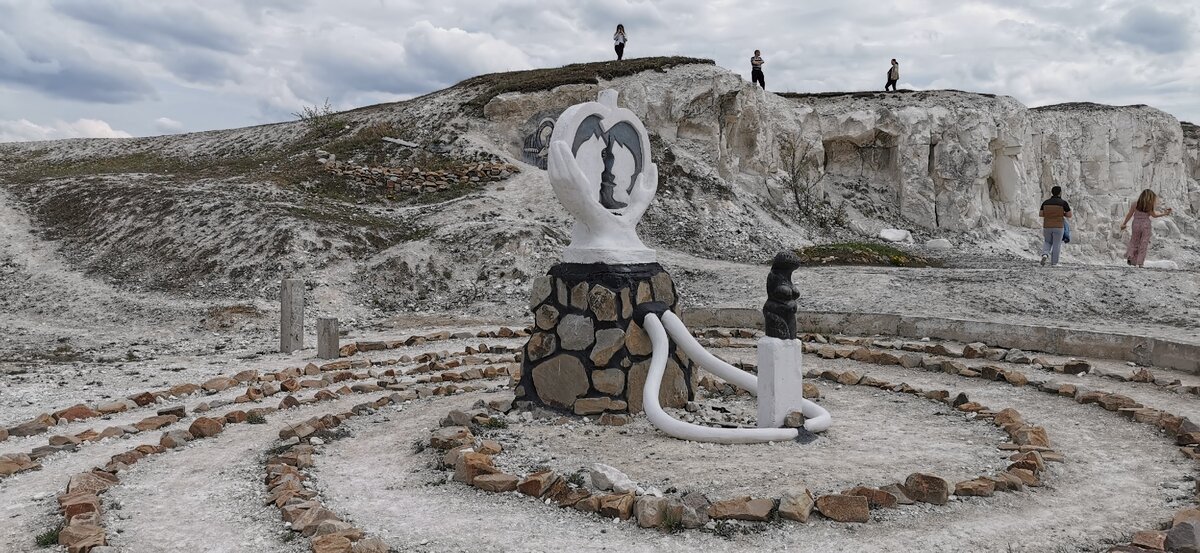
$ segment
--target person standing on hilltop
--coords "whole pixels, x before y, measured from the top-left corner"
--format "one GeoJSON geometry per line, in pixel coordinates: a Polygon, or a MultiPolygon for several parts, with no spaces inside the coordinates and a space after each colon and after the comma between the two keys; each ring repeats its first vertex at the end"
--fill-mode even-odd
{"type": "Polygon", "coordinates": [[[614,46],[618,61],[622,60],[625,47],[627,40],[627,36],[623,24],[618,24],[613,37],[614,42],[614,46]]]}
{"type": "Polygon", "coordinates": [[[765,78],[762,69],[762,67],[765,63],[761,56],[761,50],[755,50],[751,60],[752,70],[751,75],[753,84],[759,84],[761,88],[765,90],[765,78]]]}
{"type": "Polygon", "coordinates": [[[1052,197],[1043,202],[1040,209],[1040,215],[1043,219],[1043,234],[1044,240],[1040,264],[1044,266],[1049,258],[1052,266],[1058,266],[1059,258],[1066,219],[1072,218],[1070,205],[1061,196],[1062,190],[1060,186],[1054,186],[1051,190],[1052,197]]]}
{"type": "Polygon", "coordinates": [[[1157,195],[1149,189],[1144,189],[1140,194],[1135,203],[1131,205],[1120,228],[1123,232],[1132,217],[1133,221],[1133,229],[1126,253],[1127,264],[1142,267],[1147,253],[1152,233],[1151,224],[1151,219],[1170,215],[1173,210],[1168,208],[1161,212],[1156,210],[1157,195]]]}
{"type": "Polygon", "coordinates": [[[892,58],[891,61],[891,66],[887,73],[887,80],[885,84],[885,92],[890,87],[893,92],[896,92],[896,87],[899,77],[899,65],[896,59],[892,58]]]}

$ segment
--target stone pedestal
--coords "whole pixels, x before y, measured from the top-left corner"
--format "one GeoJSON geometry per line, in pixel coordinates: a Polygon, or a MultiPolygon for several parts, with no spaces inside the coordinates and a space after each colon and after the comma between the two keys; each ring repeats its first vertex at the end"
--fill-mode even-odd
{"type": "Polygon", "coordinates": [[[337,359],[340,355],[339,323],[337,318],[328,318],[322,317],[317,319],[317,333],[318,357],[322,359],[337,359]]]}
{"type": "Polygon", "coordinates": [[[761,428],[782,428],[786,416],[792,411],[802,411],[803,385],[802,355],[803,349],[801,340],[786,340],[770,337],[764,337],[759,340],[757,347],[757,425],[761,428]]]}
{"type": "Polygon", "coordinates": [[[304,331],[303,320],[305,284],[302,279],[284,279],[281,284],[281,311],[280,352],[287,353],[304,348],[304,331]]]}
{"type": "MultiPolygon", "coordinates": [[[[678,314],[679,306],[674,284],[667,272],[657,263],[619,265],[562,263],[551,268],[547,275],[536,279],[533,285],[530,306],[534,314],[534,329],[524,349],[522,377],[516,391],[516,399],[531,401],[555,409],[581,415],[596,415],[602,413],[636,413],[642,411],[642,393],[653,350],[648,335],[634,319],[635,306],[647,303],[661,303],[678,314]]],[[[664,407],[682,407],[695,396],[697,373],[692,364],[672,343],[659,399],[664,407]]]]}

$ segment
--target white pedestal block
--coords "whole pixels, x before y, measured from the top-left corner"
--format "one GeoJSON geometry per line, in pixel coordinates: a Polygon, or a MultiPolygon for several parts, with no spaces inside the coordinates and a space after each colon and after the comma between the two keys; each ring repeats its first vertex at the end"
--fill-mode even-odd
{"type": "Polygon", "coordinates": [[[775,428],[782,427],[785,417],[792,411],[803,411],[803,380],[802,357],[803,349],[801,340],[785,340],[769,337],[762,337],[757,343],[757,363],[758,369],[757,386],[758,428],[775,428]]]}

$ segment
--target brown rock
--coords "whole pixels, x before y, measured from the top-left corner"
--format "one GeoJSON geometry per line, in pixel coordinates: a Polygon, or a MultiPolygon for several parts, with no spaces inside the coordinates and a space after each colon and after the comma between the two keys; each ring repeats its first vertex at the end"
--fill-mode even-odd
{"type": "Polygon", "coordinates": [[[167,448],[175,448],[180,447],[189,441],[193,440],[194,436],[187,431],[181,430],[175,430],[173,431],[165,432],[160,439],[160,445],[167,448]]]}
{"type": "Polygon", "coordinates": [[[906,480],[904,486],[905,493],[911,500],[939,505],[945,505],[948,501],[951,487],[947,481],[939,477],[927,474],[913,473],[906,480]]]}
{"type": "Polygon", "coordinates": [[[557,338],[552,332],[535,332],[531,336],[525,348],[526,354],[529,360],[534,361],[544,358],[554,353],[557,349],[557,338]]]}
{"type": "Polygon", "coordinates": [[[595,336],[595,343],[591,350],[590,359],[597,367],[604,367],[609,361],[625,344],[625,331],[619,328],[611,328],[596,331],[595,336]]]}
{"type": "Polygon", "coordinates": [[[102,527],[92,524],[78,524],[68,526],[60,530],[58,537],[58,544],[67,547],[68,553],[81,553],[89,551],[95,547],[107,545],[105,531],[102,527]]]}
{"type": "MultiPolygon", "coordinates": [[[[662,407],[670,407],[681,408],[685,406],[689,398],[688,384],[680,367],[673,359],[668,359],[662,381],[659,396],[659,401],[662,407]]],[[[634,364],[628,373],[627,397],[629,413],[637,413],[643,411],[642,401],[643,391],[650,363],[648,360],[634,364]]]]}
{"type": "Polygon", "coordinates": [[[863,377],[854,371],[846,371],[837,376],[836,380],[839,384],[846,385],[857,385],[862,378],[863,377]]]}
{"type": "Polygon", "coordinates": [[[71,476],[67,488],[67,494],[73,494],[81,492],[93,494],[99,494],[120,482],[115,475],[101,471],[89,471],[71,476]]]}
{"type": "Polygon", "coordinates": [[[611,494],[600,497],[598,508],[598,512],[603,516],[609,518],[618,518],[621,520],[627,520],[632,516],[633,508],[636,497],[633,493],[626,493],[622,494],[611,494]]]}
{"type": "Polygon", "coordinates": [[[955,487],[954,494],[960,496],[973,496],[990,497],[995,490],[995,483],[990,480],[981,478],[957,483],[955,487]]]}
{"type": "Polygon", "coordinates": [[[442,450],[446,450],[473,443],[474,437],[468,428],[461,426],[451,426],[435,430],[431,436],[430,445],[436,449],[442,450]]]}
{"type": "Polygon", "coordinates": [[[558,476],[551,470],[545,470],[529,475],[518,483],[517,490],[523,494],[539,498],[546,494],[554,484],[560,480],[558,476]]]}
{"type": "Polygon", "coordinates": [[[179,417],[172,415],[160,415],[158,416],[148,417],[134,424],[135,428],[141,431],[149,431],[158,429],[168,425],[173,424],[179,420],[179,417]]]}
{"type": "Polygon", "coordinates": [[[803,382],[803,397],[807,399],[817,399],[821,397],[821,393],[818,387],[814,383],[810,382],[803,382]]]}
{"type": "MultiPolygon", "coordinates": [[[[459,458],[455,469],[454,480],[465,484],[472,485],[476,477],[486,474],[494,474],[499,472],[494,466],[491,456],[475,452],[465,452],[459,458]]],[[[514,490],[516,483],[514,482],[514,490]]]]}
{"type": "Polygon", "coordinates": [[[647,496],[638,497],[634,506],[634,515],[639,526],[643,528],[655,528],[661,526],[666,519],[668,504],[668,500],[663,497],[647,496]]]}
{"type": "Polygon", "coordinates": [[[1161,551],[1165,550],[1165,544],[1167,533],[1163,531],[1141,531],[1135,533],[1131,541],[1132,545],[1137,546],[1156,551],[1161,551]]]}
{"type": "Polygon", "coordinates": [[[587,393],[589,386],[586,370],[578,359],[570,355],[561,354],[539,364],[533,368],[533,379],[535,388],[542,401],[549,405],[567,409],[571,409],[576,399],[587,393]]]}
{"type": "Polygon", "coordinates": [[[605,413],[598,419],[598,424],[605,426],[623,426],[627,424],[632,420],[630,416],[626,414],[605,413]]]}
{"type": "Polygon", "coordinates": [[[491,474],[480,474],[474,477],[471,483],[474,486],[482,490],[496,493],[513,491],[517,489],[520,480],[517,476],[503,473],[495,473],[491,474]]]}
{"type": "Polygon", "coordinates": [[[797,490],[785,492],[780,499],[778,510],[780,517],[791,520],[797,521],[803,523],[807,522],[811,512],[815,505],[814,499],[810,491],[806,488],[801,488],[797,490]]]}
{"type": "Polygon", "coordinates": [[[98,411],[102,414],[113,414],[123,412],[128,409],[128,405],[123,401],[116,401],[98,405],[98,411]]]}
{"type": "Polygon", "coordinates": [[[596,285],[592,287],[587,299],[589,308],[598,321],[613,321],[617,320],[617,316],[616,293],[601,285],[596,285]]]}
{"type": "Polygon", "coordinates": [[[156,401],[156,397],[149,392],[144,392],[127,398],[131,400],[138,406],[141,407],[154,403],[156,401]]]}
{"type": "Polygon", "coordinates": [[[596,370],[591,373],[592,383],[593,387],[599,392],[610,395],[619,395],[624,390],[625,384],[625,376],[622,370],[613,368],[613,369],[596,370]]]}
{"type": "Polygon", "coordinates": [[[1130,397],[1118,394],[1110,394],[1098,400],[1097,403],[1103,408],[1109,411],[1117,411],[1123,408],[1139,408],[1143,406],[1130,397]]]}
{"type": "Polygon", "coordinates": [[[377,538],[368,538],[355,542],[352,553],[389,553],[389,547],[381,540],[377,538]]]}
{"type": "Polygon", "coordinates": [[[1192,508],[1187,508],[1179,511],[1173,516],[1172,525],[1176,525],[1185,522],[1192,522],[1200,524],[1200,509],[1192,508]]]}
{"type": "Polygon", "coordinates": [[[53,414],[56,419],[69,421],[82,420],[96,417],[100,414],[84,404],[78,404],[53,414]]]}
{"type": "Polygon", "coordinates": [[[326,535],[317,535],[312,538],[311,543],[313,553],[353,553],[353,544],[349,538],[339,534],[328,534],[326,535]]]}
{"type": "Polygon", "coordinates": [[[625,343],[627,350],[631,355],[640,356],[647,356],[652,354],[652,345],[648,335],[637,322],[631,320],[628,330],[625,343]]]}
{"type": "Polygon", "coordinates": [[[57,423],[50,414],[43,414],[31,420],[13,427],[7,429],[8,434],[15,437],[22,437],[31,436],[43,433],[48,429],[57,423]]]}
{"type": "Polygon", "coordinates": [[[1024,426],[1015,430],[1012,434],[1013,442],[1019,445],[1029,445],[1045,447],[1050,447],[1050,442],[1047,434],[1044,428],[1036,426],[1024,426]]]}
{"type": "Polygon", "coordinates": [[[719,520],[730,519],[734,520],[763,521],[769,520],[770,512],[775,508],[774,499],[753,499],[748,496],[713,503],[708,509],[708,514],[711,518],[719,520]]]}
{"type": "Polygon", "coordinates": [[[1040,481],[1034,472],[1026,469],[1014,468],[1006,471],[1006,473],[1016,477],[1020,480],[1022,484],[1027,486],[1036,487],[1041,485],[1040,481]]]}
{"type": "Polygon", "coordinates": [[[193,421],[188,430],[189,433],[196,439],[212,437],[216,435],[222,431],[224,425],[222,421],[217,419],[206,417],[199,417],[193,421]]]}
{"type": "Polygon", "coordinates": [[[1079,360],[1068,360],[1063,367],[1063,372],[1069,374],[1080,374],[1090,372],[1091,368],[1090,364],[1088,362],[1079,360]]]}
{"type": "Polygon", "coordinates": [[[213,393],[224,391],[236,385],[237,381],[232,378],[225,376],[219,376],[206,381],[201,387],[208,392],[213,393]]]}
{"type": "Polygon", "coordinates": [[[842,495],[855,495],[862,496],[867,498],[869,508],[893,508],[897,505],[898,499],[894,494],[884,490],[862,486],[858,486],[842,493],[842,495]]]}
{"type": "Polygon", "coordinates": [[[1021,415],[1017,410],[1010,408],[1006,408],[997,413],[993,418],[994,425],[995,424],[1002,427],[1009,424],[1022,423],[1023,419],[1021,415]]]}
{"type": "Polygon", "coordinates": [[[160,416],[171,415],[181,419],[187,416],[185,406],[182,405],[178,405],[173,407],[158,410],[156,414],[160,416]]]}
{"type": "Polygon", "coordinates": [[[68,523],[76,516],[83,514],[100,512],[100,501],[95,492],[83,490],[78,492],[62,494],[58,498],[58,502],[65,519],[68,523]]]}
{"type": "Polygon", "coordinates": [[[870,520],[868,501],[866,497],[855,495],[824,495],[817,498],[815,504],[819,512],[830,519],[840,522],[847,522],[864,523],[870,520]]]}

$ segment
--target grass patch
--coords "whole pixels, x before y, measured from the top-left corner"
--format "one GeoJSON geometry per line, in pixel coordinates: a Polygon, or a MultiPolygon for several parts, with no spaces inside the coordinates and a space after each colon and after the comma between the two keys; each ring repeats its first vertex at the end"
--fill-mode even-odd
{"type": "Polygon", "coordinates": [[[246,421],[249,424],[264,424],[267,422],[264,416],[260,412],[255,411],[248,414],[246,421]]]}
{"type": "Polygon", "coordinates": [[[576,471],[576,472],[567,477],[567,483],[573,485],[577,487],[583,487],[585,484],[584,478],[583,471],[576,471]]]}
{"type": "Polygon", "coordinates": [[[505,429],[509,427],[508,423],[506,419],[501,417],[490,417],[487,422],[482,425],[483,428],[488,429],[505,429]]]}
{"type": "Polygon", "coordinates": [[[857,265],[911,267],[942,267],[941,261],[919,256],[889,245],[870,243],[852,242],[812,246],[796,250],[804,265],[857,265]]]}
{"type": "Polygon", "coordinates": [[[512,92],[526,93],[553,89],[559,86],[571,84],[597,84],[602,80],[610,80],[647,71],[664,72],[671,67],[690,64],[714,64],[713,60],[677,56],[636,58],[628,60],[572,64],[562,67],[490,74],[474,77],[458,83],[454,88],[482,87],[483,91],[463,105],[463,109],[476,115],[482,115],[484,106],[492,99],[501,94],[512,92]]]}
{"type": "Polygon", "coordinates": [[[60,534],[62,527],[60,527],[40,533],[35,538],[35,543],[40,547],[50,547],[58,544],[60,534]]]}

